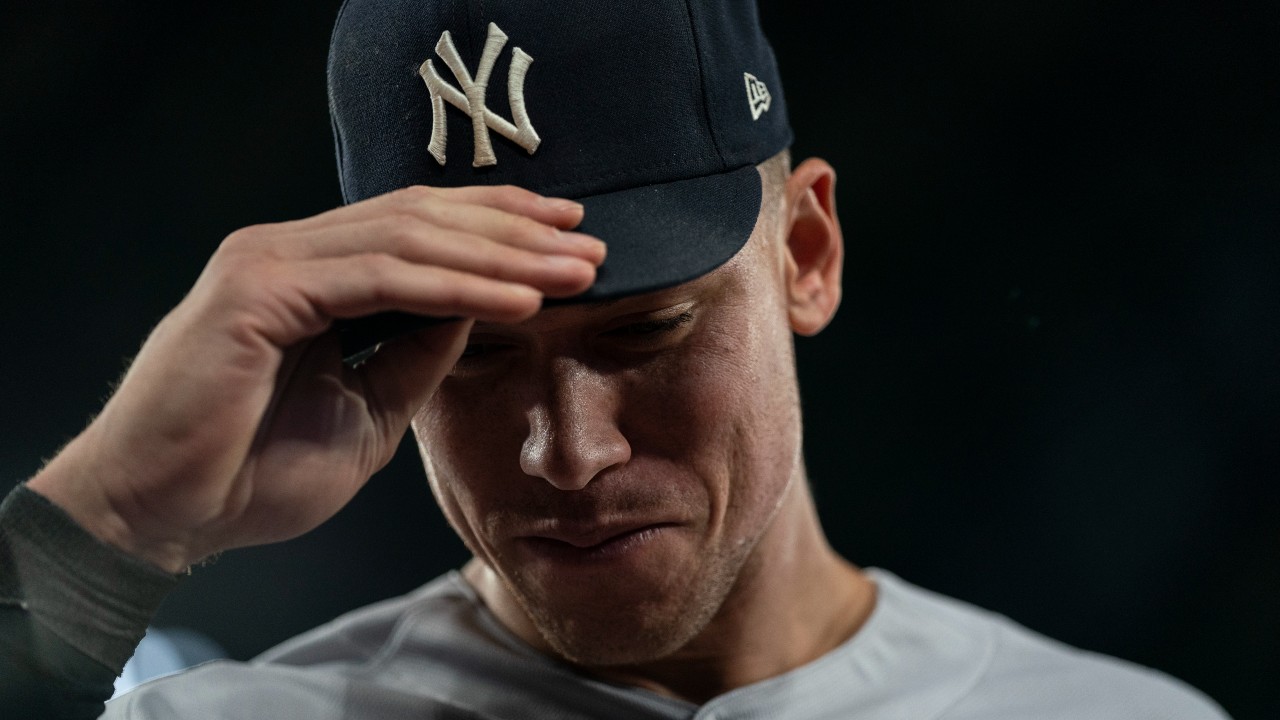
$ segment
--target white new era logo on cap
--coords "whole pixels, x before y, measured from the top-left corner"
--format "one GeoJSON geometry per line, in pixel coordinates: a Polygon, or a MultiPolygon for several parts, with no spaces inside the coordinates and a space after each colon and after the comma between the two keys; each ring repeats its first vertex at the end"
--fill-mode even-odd
{"type": "Polygon", "coordinates": [[[744,73],[747,97],[753,120],[758,120],[761,114],[769,109],[771,102],[771,96],[765,84],[753,75],[749,73],[744,73]]]}

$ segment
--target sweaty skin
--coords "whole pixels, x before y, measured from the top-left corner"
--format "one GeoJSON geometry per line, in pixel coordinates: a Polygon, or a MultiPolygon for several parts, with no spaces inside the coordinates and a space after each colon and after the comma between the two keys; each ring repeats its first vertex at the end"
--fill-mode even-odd
{"type": "Polygon", "coordinates": [[[225,549],[284,540],[310,530],[336,513],[389,458],[412,419],[434,491],[447,517],[477,557],[464,572],[501,621],[532,645],[602,677],[697,702],[812,661],[852,635],[871,611],[875,588],[828,547],[817,520],[802,463],[800,416],[791,335],[818,333],[839,306],[842,243],[834,207],[834,173],[824,161],[808,160],[787,176],[785,154],[762,165],[768,202],[745,250],[720,269],[684,286],[607,303],[540,310],[542,297],[570,297],[590,287],[606,249],[598,240],[571,231],[582,219],[582,206],[511,187],[403,190],[302,220],[247,228],[228,236],[186,298],[158,325],[102,413],[29,483],[99,538],[172,573],[225,549]],[[467,317],[390,343],[358,369],[343,366],[332,321],[386,310],[467,317]]]}
{"type": "Polygon", "coordinates": [[[297,221],[249,227],[232,234],[221,245],[186,298],[155,328],[104,410],[27,485],[59,505],[97,537],[173,573],[224,549],[285,540],[310,530],[337,512],[392,454],[412,415],[431,393],[461,351],[471,322],[444,324],[387,346],[357,371],[343,366],[332,320],[391,310],[509,322],[529,318],[539,309],[542,296],[572,296],[589,286],[606,250],[599,240],[568,231],[582,220],[582,206],[511,187],[440,189],[414,187],[297,221]]]}
{"type": "Polygon", "coordinates": [[[413,422],[433,491],[452,524],[476,556],[465,575],[501,620],[529,643],[605,678],[696,701],[775,675],[817,658],[853,634],[873,605],[874,589],[829,548],[818,524],[802,463],[800,415],[791,334],[816,332],[828,320],[838,298],[830,264],[839,257],[838,231],[810,188],[830,167],[804,164],[767,205],[746,248],[723,267],[686,285],[610,303],[549,309],[519,324],[476,323],[466,353],[413,422]]]}

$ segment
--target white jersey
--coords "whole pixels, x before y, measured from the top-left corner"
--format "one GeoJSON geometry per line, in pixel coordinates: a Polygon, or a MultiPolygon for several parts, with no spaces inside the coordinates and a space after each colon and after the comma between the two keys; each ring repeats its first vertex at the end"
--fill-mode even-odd
{"type": "Polygon", "coordinates": [[[449,573],[408,595],[358,610],[283,644],[249,663],[217,661],[144,685],[107,705],[106,718],[137,720],[268,718],[275,720],[400,720],[501,718],[505,720],[640,719],[746,720],[751,719],[980,720],[1222,720],[1226,713],[1197,691],[1161,673],[1108,657],[1075,649],[1031,632],[1004,617],[918,588],[884,570],[868,570],[878,588],[876,608],[856,635],[825,656],[785,674],[735,690],[698,705],[588,678],[525,644],[499,624],[459,573],[449,573]]]}

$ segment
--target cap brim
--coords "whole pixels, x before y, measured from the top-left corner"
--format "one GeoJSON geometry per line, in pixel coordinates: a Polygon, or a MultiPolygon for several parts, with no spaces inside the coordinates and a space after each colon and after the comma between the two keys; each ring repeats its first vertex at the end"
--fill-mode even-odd
{"type": "Polygon", "coordinates": [[[756,166],[747,166],[731,172],[577,198],[585,207],[584,220],[576,230],[602,239],[608,246],[607,258],[598,270],[596,282],[585,292],[571,298],[549,300],[548,304],[581,303],[615,298],[654,291],[696,279],[725,263],[743,247],[753,231],[761,205],[762,183],[756,166]]]}
{"type": "MultiPolygon", "coordinates": [[[[606,300],[660,290],[697,279],[725,263],[742,249],[754,229],[762,202],[762,180],[754,164],[729,172],[577,198],[585,206],[584,220],[576,230],[602,239],[608,246],[606,261],[598,268],[596,281],[586,292],[570,298],[547,299],[545,305],[562,305],[606,300]]],[[[376,345],[395,336],[454,318],[430,318],[396,311],[337,323],[344,359],[353,365],[368,356],[376,345]]]]}

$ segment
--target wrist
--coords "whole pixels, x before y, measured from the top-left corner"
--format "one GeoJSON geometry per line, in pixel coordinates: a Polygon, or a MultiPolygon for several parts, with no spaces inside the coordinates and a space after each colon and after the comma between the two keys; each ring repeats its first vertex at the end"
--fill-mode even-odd
{"type": "Polygon", "coordinates": [[[193,563],[180,543],[144,537],[137,532],[116,509],[102,486],[101,477],[108,469],[83,458],[85,439],[81,436],[72,441],[39,472],[26,483],[28,489],[41,495],[67,513],[75,522],[100,541],[171,574],[183,572],[193,563]]]}

